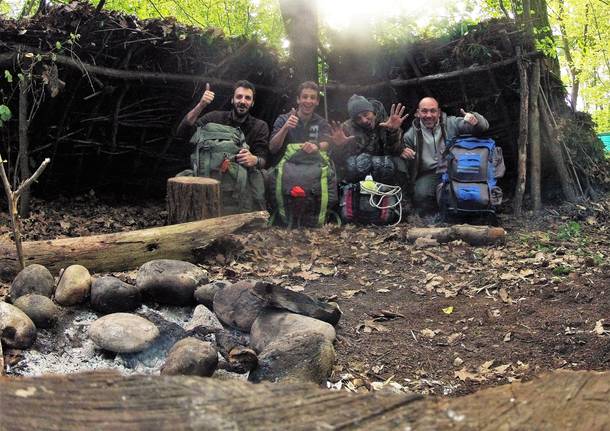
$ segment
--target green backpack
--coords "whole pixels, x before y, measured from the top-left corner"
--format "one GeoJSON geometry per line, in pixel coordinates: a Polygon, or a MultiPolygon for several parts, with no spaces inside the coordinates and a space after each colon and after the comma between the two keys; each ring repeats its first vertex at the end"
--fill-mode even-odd
{"type": "Polygon", "coordinates": [[[268,201],[271,207],[272,217],[272,222],[290,227],[308,226],[312,227],[321,226],[327,221],[338,201],[337,183],[334,166],[326,152],[320,151],[309,155],[301,150],[302,144],[288,144],[285,153],[276,166],[268,172],[267,185],[268,201]]]}
{"type": "Polygon", "coordinates": [[[195,145],[195,150],[191,157],[191,164],[194,176],[209,177],[220,181],[220,188],[223,214],[231,214],[262,210],[265,210],[265,192],[263,175],[259,169],[253,168],[247,168],[235,162],[235,155],[242,149],[249,149],[243,133],[240,129],[215,123],[208,123],[204,127],[199,126],[189,142],[195,145]]]}

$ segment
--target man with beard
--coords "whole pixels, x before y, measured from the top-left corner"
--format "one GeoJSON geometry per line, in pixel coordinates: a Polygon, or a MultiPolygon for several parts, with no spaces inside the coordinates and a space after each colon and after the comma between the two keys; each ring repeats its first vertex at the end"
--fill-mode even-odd
{"type": "Polygon", "coordinates": [[[328,150],[331,131],[329,123],[314,111],[319,104],[319,86],[312,81],[306,81],[299,85],[297,93],[297,109],[292,109],[289,113],[281,115],[275,121],[271,135],[270,144],[270,151],[275,164],[281,159],[287,144],[296,143],[303,143],[301,150],[309,154],[322,150],[328,150]]]}
{"type": "MultiPolygon", "coordinates": [[[[334,144],[331,150],[331,155],[337,166],[339,176],[342,180],[345,174],[346,162],[349,157],[365,153],[374,156],[392,156],[397,159],[406,158],[401,141],[401,126],[408,115],[404,115],[405,107],[400,104],[392,105],[389,116],[381,103],[376,100],[369,100],[362,96],[354,94],[349,98],[347,106],[350,119],[341,124],[333,123],[332,132],[332,139],[334,144]]],[[[397,179],[397,183],[402,183],[402,179],[397,179]]]]}
{"type": "Polygon", "coordinates": [[[431,97],[425,97],[419,102],[416,117],[413,121],[413,127],[407,131],[404,137],[404,147],[403,153],[407,159],[415,160],[414,173],[415,181],[413,199],[415,208],[419,209],[420,213],[434,212],[437,208],[436,197],[436,189],[441,180],[438,170],[446,142],[460,135],[477,135],[489,129],[489,122],[481,115],[477,113],[468,113],[461,109],[462,117],[448,116],[440,110],[438,101],[431,97]]]}
{"type": "Polygon", "coordinates": [[[206,83],[206,89],[197,105],[185,115],[178,128],[177,132],[178,136],[187,136],[189,131],[192,133],[193,127],[201,127],[209,123],[216,123],[241,129],[244,135],[250,150],[242,149],[236,156],[236,162],[247,168],[254,167],[261,169],[266,167],[269,156],[268,140],[269,128],[265,122],[255,118],[250,114],[250,110],[254,106],[255,88],[253,84],[246,80],[240,80],[234,85],[233,96],[231,100],[232,110],[228,111],[213,111],[199,117],[202,111],[214,100],[215,94],[210,90],[210,85],[206,83]]]}

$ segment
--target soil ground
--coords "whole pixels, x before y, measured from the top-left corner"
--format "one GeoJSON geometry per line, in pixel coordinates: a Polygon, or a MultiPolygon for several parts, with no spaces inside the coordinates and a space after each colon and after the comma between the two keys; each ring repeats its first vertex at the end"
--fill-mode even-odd
{"type": "MultiPolygon", "coordinates": [[[[337,364],[328,384],[356,391],[384,388],[454,396],[472,392],[481,388],[526,379],[557,368],[601,370],[610,369],[610,196],[597,202],[548,208],[538,215],[528,214],[517,220],[506,214],[499,216],[508,236],[504,244],[476,248],[460,241],[420,248],[405,241],[407,229],[424,224],[416,216],[397,227],[328,226],[321,229],[288,230],[272,228],[230,236],[211,247],[202,264],[214,279],[264,278],[308,294],[337,302],[344,313],[338,327],[337,364]]],[[[165,215],[163,203],[110,203],[88,194],[75,200],[59,199],[52,202],[34,201],[32,216],[24,222],[27,240],[35,240],[121,231],[162,225],[165,215]]],[[[6,212],[0,212],[0,240],[8,240],[10,229],[6,212]]],[[[0,298],[6,294],[8,285],[0,283],[0,298]]]]}

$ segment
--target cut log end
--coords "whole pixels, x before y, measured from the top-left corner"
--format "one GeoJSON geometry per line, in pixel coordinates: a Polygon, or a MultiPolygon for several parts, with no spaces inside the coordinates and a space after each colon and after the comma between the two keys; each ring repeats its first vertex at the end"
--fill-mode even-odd
{"type": "Polygon", "coordinates": [[[214,179],[203,177],[174,177],[167,180],[167,198],[168,224],[176,224],[218,217],[221,215],[220,182],[214,179]]]}

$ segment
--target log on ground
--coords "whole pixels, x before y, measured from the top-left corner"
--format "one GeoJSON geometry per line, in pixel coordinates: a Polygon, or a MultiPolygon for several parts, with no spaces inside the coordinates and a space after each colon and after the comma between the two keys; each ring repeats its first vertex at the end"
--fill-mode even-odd
{"type": "MultiPolygon", "coordinates": [[[[58,273],[59,269],[74,264],[83,265],[92,272],[100,272],[121,271],[134,269],[146,262],[155,259],[175,259],[196,262],[197,252],[207,246],[213,241],[245,227],[260,227],[265,225],[268,218],[268,212],[261,211],[234,215],[187,223],[120,233],[42,241],[26,242],[22,244],[26,265],[36,263],[46,266],[52,273],[58,273]]],[[[0,246],[0,277],[6,279],[14,276],[19,270],[19,262],[13,246],[3,242],[0,246]]]]}
{"type": "Polygon", "coordinates": [[[167,198],[168,224],[175,224],[207,219],[221,216],[220,182],[212,178],[200,177],[186,177],[176,177],[168,179],[167,184],[167,198]]]}
{"type": "Polygon", "coordinates": [[[506,233],[504,229],[499,227],[477,226],[469,225],[456,225],[448,227],[416,228],[408,230],[406,238],[408,242],[414,242],[419,238],[428,238],[433,239],[441,243],[445,243],[456,240],[462,240],[471,245],[488,245],[502,242],[505,238],[506,233]]]}
{"type": "Polygon", "coordinates": [[[610,372],[555,371],[527,383],[519,382],[487,389],[461,398],[424,398],[420,395],[372,392],[358,394],[325,390],[311,384],[283,383],[278,384],[264,383],[255,385],[245,382],[185,376],[123,376],[106,372],[71,375],[51,375],[35,378],[0,378],[0,399],[3,429],[18,430],[50,429],[75,430],[87,429],[106,430],[216,430],[237,429],[270,430],[288,429],[295,430],[332,429],[367,430],[441,429],[464,430],[520,430],[524,429],[547,430],[562,429],[596,431],[610,428],[610,372]]]}

